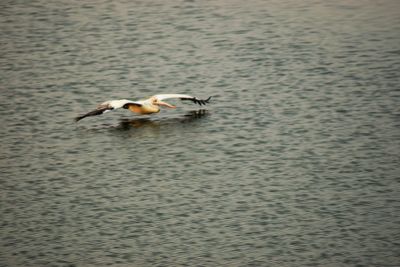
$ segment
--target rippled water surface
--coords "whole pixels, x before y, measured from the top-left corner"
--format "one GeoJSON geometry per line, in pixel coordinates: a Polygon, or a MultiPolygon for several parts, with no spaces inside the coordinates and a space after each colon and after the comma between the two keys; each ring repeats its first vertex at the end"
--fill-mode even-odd
{"type": "Polygon", "coordinates": [[[0,266],[400,266],[400,88],[400,2],[395,0],[379,1],[297,1],[293,0],[275,1],[45,1],[2,1],[0,5],[0,177],[0,266]],[[150,116],[139,116],[121,109],[74,123],[74,117],[90,110],[105,100],[127,98],[136,100],[158,93],[187,93],[203,98],[213,96],[211,104],[204,107],[172,100],[179,108],[150,116]]]}

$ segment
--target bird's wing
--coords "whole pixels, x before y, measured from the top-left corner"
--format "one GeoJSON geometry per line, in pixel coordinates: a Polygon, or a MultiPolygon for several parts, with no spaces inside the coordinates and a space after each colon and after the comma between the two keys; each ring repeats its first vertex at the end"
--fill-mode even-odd
{"type": "Polygon", "coordinates": [[[195,97],[189,95],[181,94],[161,94],[153,96],[154,97],[161,101],[167,99],[173,98],[177,98],[183,100],[189,100],[195,103],[200,105],[204,105],[207,103],[209,103],[210,98],[211,100],[211,95],[209,98],[202,100],[204,99],[199,99],[195,97]]]}
{"type": "Polygon", "coordinates": [[[116,109],[120,108],[124,108],[127,109],[129,105],[132,105],[141,106],[142,104],[132,101],[124,99],[120,100],[113,100],[104,102],[97,107],[96,109],[85,114],[79,116],[75,118],[76,122],[86,117],[100,115],[106,112],[116,109]]]}
{"type": "Polygon", "coordinates": [[[100,105],[94,110],[82,115],[76,117],[75,120],[77,122],[82,119],[86,117],[100,115],[106,112],[114,109],[113,107],[106,105],[100,105]]]}

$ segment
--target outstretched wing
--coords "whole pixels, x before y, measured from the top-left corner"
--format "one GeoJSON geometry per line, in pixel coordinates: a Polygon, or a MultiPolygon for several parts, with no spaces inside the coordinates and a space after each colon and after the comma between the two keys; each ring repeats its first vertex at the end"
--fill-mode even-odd
{"type": "Polygon", "coordinates": [[[173,98],[177,98],[183,100],[183,101],[188,100],[200,105],[204,105],[208,103],[211,98],[211,95],[209,98],[205,99],[199,99],[195,97],[189,95],[181,94],[162,94],[153,96],[154,97],[161,101],[167,99],[173,98]]]}
{"type": "Polygon", "coordinates": [[[85,114],[77,117],[76,116],[75,121],[78,121],[86,117],[100,115],[106,112],[116,109],[120,108],[124,108],[127,109],[128,105],[132,105],[141,106],[141,104],[140,103],[124,99],[120,100],[115,100],[107,101],[99,105],[96,109],[85,114]]]}
{"type": "Polygon", "coordinates": [[[106,112],[114,109],[113,107],[109,106],[100,106],[94,110],[87,113],[83,115],[76,117],[75,120],[77,122],[82,119],[86,117],[100,115],[106,112]]]}

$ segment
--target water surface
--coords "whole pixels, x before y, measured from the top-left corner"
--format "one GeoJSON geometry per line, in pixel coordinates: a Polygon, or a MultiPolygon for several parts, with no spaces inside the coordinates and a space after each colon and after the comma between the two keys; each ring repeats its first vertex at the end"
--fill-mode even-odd
{"type": "Polygon", "coordinates": [[[0,197],[0,265],[5,266],[398,266],[400,261],[400,201],[399,197],[400,101],[400,7],[398,1],[284,1],[124,1],[39,1],[5,2],[0,3],[0,118],[0,197]],[[187,93],[203,98],[213,96],[211,105],[204,107],[172,100],[179,108],[150,116],[139,116],[120,110],[74,122],[74,117],[109,99],[140,99],[159,93],[187,93]]]}

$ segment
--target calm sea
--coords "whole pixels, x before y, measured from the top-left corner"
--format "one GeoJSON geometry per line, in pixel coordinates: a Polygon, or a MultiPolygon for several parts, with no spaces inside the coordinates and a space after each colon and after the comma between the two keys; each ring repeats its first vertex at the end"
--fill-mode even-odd
{"type": "Polygon", "coordinates": [[[123,1],[38,1],[1,1],[0,11],[0,266],[50,266],[292,266],[400,266],[400,2],[396,0],[377,1],[373,0],[305,1],[289,0],[123,1]],[[213,96],[211,103],[204,107],[172,100],[179,108],[150,116],[139,116],[122,109],[75,123],[73,118],[94,108],[102,101],[125,98],[137,100],[159,93],[186,93],[202,98],[213,96]]]}

